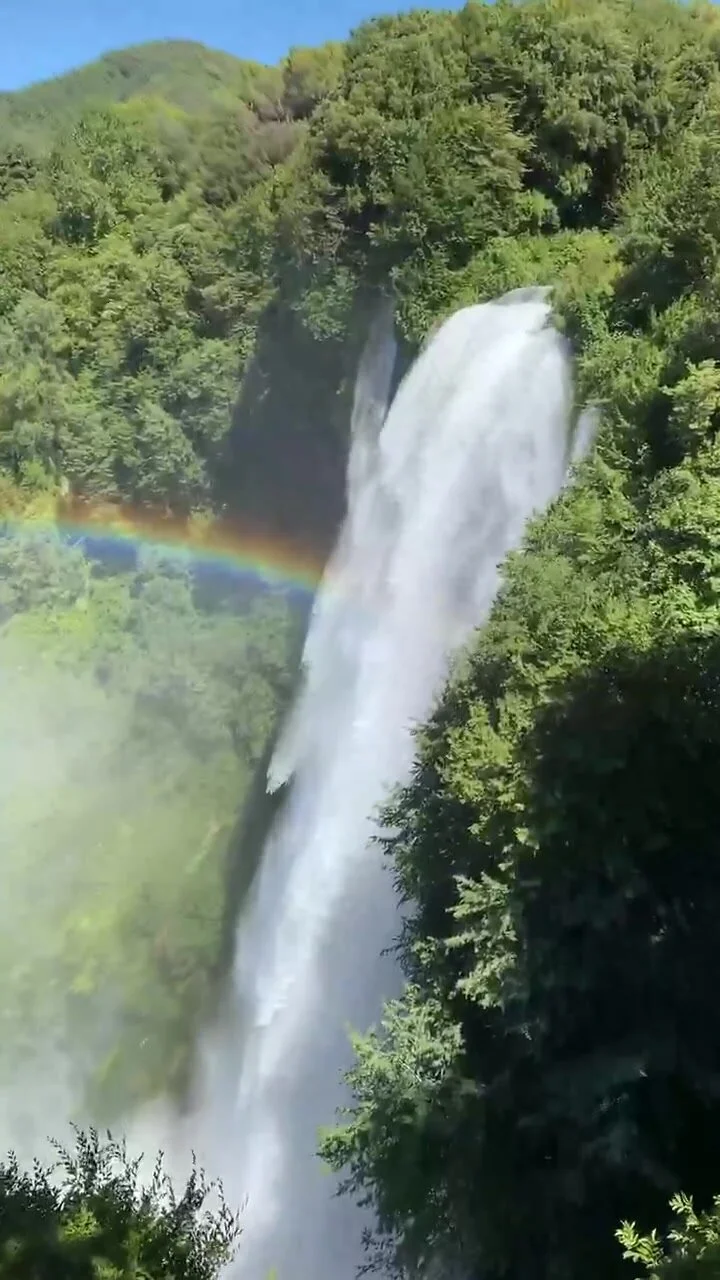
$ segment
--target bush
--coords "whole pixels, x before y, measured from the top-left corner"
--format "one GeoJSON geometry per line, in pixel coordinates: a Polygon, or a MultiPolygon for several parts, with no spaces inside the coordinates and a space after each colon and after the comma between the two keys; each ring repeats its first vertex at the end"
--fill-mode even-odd
{"type": "Polygon", "coordinates": [[[195,1165],[181,1195],[176,1195],[159,1155],[148,1183],[140,1182],[140,1160],[129,1160],[124,1144],[114,1141],[109,1133],[103,1142],[95,1130],[76,1131],[74,1152],[53,1143],[59,1160],[48,1168],[36,1161],[31,1173],[23,1171],[12,1153],[0,1166],[0,1277],[4,1280],[131,1280],[212,1280],[232,1257],[239,1232],[238,1218],[226,1206],[219,1185],[208,1183],[195,1165]],[[217,1204],[213,1211],[204,1207],[211,1195],[217,1204]]]}

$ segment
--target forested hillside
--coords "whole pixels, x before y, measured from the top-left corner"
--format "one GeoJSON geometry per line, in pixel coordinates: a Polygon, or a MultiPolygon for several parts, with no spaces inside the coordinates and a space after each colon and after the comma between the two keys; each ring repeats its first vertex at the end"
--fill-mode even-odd
{"type": "MultiPolygon", "coordinates": [[[[368,22],[345,45],[293,51],[275,74],[236,71],[193,100],[164,73],[144,72],[121,94],[105,64],[90,76],[92,106],[75,120],[76,84],[61,131],[21,132],[22,95],[0,119],[0,465],[9,535],[1,545],[3,679],[8,685],[9,760],[16,762],[3,838],[19,902],[41,866],[53,865],[27,924],[14,911],[2,971],[3,1059],[30,1052],[62,1004],[58,1035],[75,1045],[91,1030],[87,1096],[109,1111],[185,1079],[194,1032],[208,1006],[221,952],[230,828],[292,684],[298,626],[288,596],[226,580],[209,590],[196,566],[146,551],[123,565],[61,535],[67,504],[227,524],[325,553],[342,513],[349,387],[373,298],[392,286],[408,354],[450,309],[524,284],[552,284],[558,318],[577,350],[578,395],[602,408],[597,450],[511,563],[493,616],[419,739],[414,782],[389,806],[388,847],[409,912],[402,943],[409,986],[378,1035],[358,1040],[354,1114],[325,1141],[325,1154],[378,1209],[377,1257],[400,1274],[482,1275],[485,1280],[569,1280],[580,1275],[716,1273],[717,1220],[684,1218],[671,1258],[633,1233],[668,1227],[671,1196],[684,1191],[709,1212],[720,1185],[720,1041],[716,790],[720,764],[720,326],[720,11],[670,0],[503,0],[368,22]],[[43,783],[21,762],[50,742],[43,783]]],[[[60,101],[37,89],[40,117],[60,101]]]]}
{"type": "Polygon", "coordinates": [[[276,98],[280,91],[281,77],[279,70],[242,60],[193,42],[167,40],[138,46],[107,54],[92,64],[20,91],[0,93],[0,131],[4,141],[28,145],[36,153],[46,150],[54,138],[73,125],[91,107],[125,102],[138,97],[160,98],[164,103],[195,115],[225,108],[237,110],[238,106],[276,98]]]}
{"type": "MultiPolygon", "coordinates": [[[[78,1109],[104,1119],[140,1100],[187,1083],[192,1045],[210,1010],[228,952],[238,884],[249,879],[242,834],[255,771],[263,767],[279,713],[293,686],[307,598],[263,588],[252,572],[262,506],[271,507],[272,476],[247,475],[260,507],[246,518],[234,454],[242,427],[234,415],[259,322],[276,286],[262,264],[273,249],[264,227],[274,172],[296,143],[302,117],[332,65],[333,50],[313,54],[307,75],[302,51],[275,73],[278,100],[252,99],[243,67],[226,58],[236,97],[192,114],[176,104],[204,91],[196,50],[150,49],[108,60],[133,70],[126,103],[93,104],[65,130],[85,91],[93,98],[118,90],[104,64],[12,100],[25,110],[26,98],[59,129],[34,153],[0,130],[0,470],[5,536],[0,544],[0,641],[3,715],[3,867],[0,1086],[3,1138],[42,1136],[78,1109]],[[218,519],[225,533],[207,544],[226,549],[218,560],[200,552],[218,519]],[[147,98],[130,91],[162,88],[168,96],[147,98]]],[[[298,558],[265,537],[265,559],[281,584],[298,558]]]]}

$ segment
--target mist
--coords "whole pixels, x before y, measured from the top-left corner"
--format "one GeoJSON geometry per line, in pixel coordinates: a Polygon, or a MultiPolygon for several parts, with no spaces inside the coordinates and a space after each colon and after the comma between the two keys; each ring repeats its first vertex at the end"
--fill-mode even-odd
{"type": "MultiPolygon", "coordinates": [[[[0,1146],[25,1160],[44,1152],[48,1136],[63,1142],[72,1122],[137,1133],[137,1144],[154,1150],[157,1121],[140,1122],[138,1117],[173,1113],[192,1077],[196,1041],[219,984],[232,840],[256,764],[273,729],[289,661],[291,622],[283,599],[246,595],[241,604],[218,595],[215,610],[197,608],[191,572],[144,558],[132,573],[107,575],[89,562],[72,590],[58,590],[33,611],[12,613],[0,627],[0,844],[4,886],[0,904],[0,1146]]],[[[23,565],[37,567],[44,549],[29,541],[23,548],[23,565]]],[[[60,552],[61,565],[77,559],[76,548],[60,552]]]]}
{"type": "Polygon", "coordinates": [[[41,1152],[48,1135],[62,1139],[71,1120],[82,1122],[91,1118],[88,1091],[121,1034],[121,995],[110,968],[94,948],[98,933],[119,922],[127,899],[128,877],[121,859],[111,855],[123,837],[132,775],[117,777],[118,754],[132,742],[129,709],[99,687],[91,671],[63,670],[49,662],[41,641],[8,629],[0,639],[0,702],[3,728],[0,740],[0,851],[4,886],[0,902],[0,979],[3,1034],[0,1043],[0,1145],[28,1158],[41,1152]]]}

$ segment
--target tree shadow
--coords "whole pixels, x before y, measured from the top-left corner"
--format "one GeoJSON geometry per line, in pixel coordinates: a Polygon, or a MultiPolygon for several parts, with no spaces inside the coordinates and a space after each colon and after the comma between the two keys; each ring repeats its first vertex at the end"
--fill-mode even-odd
{"type": "Polygon", "coordinates": [[[353,383],[361,341],[314,338],[293,309],[279,304],[271,304],[259,323],[256,350],[244,379],[216,479],[219,493],[231,510],[241,513],[243,521],[259,534],[310,547],[323,558],[328,554],[345,512],[345,479],[353,383]]]}

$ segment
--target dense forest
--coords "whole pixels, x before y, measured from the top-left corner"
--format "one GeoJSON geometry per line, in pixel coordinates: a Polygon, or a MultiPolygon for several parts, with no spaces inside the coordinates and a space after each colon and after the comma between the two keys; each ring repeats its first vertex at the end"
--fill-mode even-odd
{"type": "Polygon", "coordinates": [[[401,1276],[456,1275],[508,1280],[717,1275],[720,1253],[720,1040],[716,794],[720,762],[720,9],[670,0],[502,0],[368,21],[345,44],[294,50],[272,70],[178,43],[130,50],[48,85],[0,98],[0,478],[6,534],[0,543],[0,645],[5,721],[0,1065],[3,1084],[49,1043],[83,1047],[83,1104],[102,1117],[186,1082],[195,1034],[212,1002],[223,960],[229,874],[246,801],[294,682],[304,605],[235,574],[210,580],[195,563],[147,546],[124,560],[64,531],[67,503],[233,527],[326,553],[342,515],[349,387],[375,296],[391,289],[407,357],[450,310],[524,284],[547,284],[577,359],[578,398],[601,407],[597,449],[508,566],[494,613],[420,734],[413,783],[388,803],[386,844],[408,912],[400,947],[409,986],[376,1033],[357,1038],[353,1111],[323,1140],[323,1155],[378,1212],[369,1260],[401,1276]]]}

